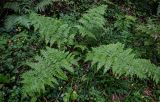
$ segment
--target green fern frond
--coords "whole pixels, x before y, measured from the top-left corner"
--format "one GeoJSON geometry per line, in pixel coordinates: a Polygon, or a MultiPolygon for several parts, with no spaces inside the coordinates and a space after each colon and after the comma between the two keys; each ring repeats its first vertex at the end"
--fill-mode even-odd
{"type": "Polygon", "coordinates": [[[65,23],[64,21],[49,17],[39,16],[38,14],[34,13],[33,12],[30,16],[30,18],[31,22],[34,27],[35,30],[39,30],[41,37],[45,39],[46,44],[50,43],[51,46],[54,43],[58,44],[59,46],[62,45],[66,44],[66,43],[70,45],[71,44],[73,43],[74,38],[75,34],[70,33],[71,28],[69,24],[65,23]]]}
{"type": "Polygon", "coordinates": [[[13,29],[16,24],[17,20],[17,16],[15,15],[11,15],[13,16],[8,16],[5,20],[5,21],[4,25],[7,30],[9,30],[13,29]]]}
{"type": "Polygon", "coordinates": [[[160,35],[160,28],[159,24],[160,22],[157,20],[153,19],[149,19],[146,24],[141,24],[137,25],[137,26],[136,30],[139,31],[140,31],[149,35],[151,35],[151,36],[156,38],[156,37],[160,35]]]}
{"type": "Polygon", "coordinates": [[[5,3],[5,4],[3,8],[11,9],[12,10],[16,12],[19,12],[20,9],[19,4],[18,2],[9,2],[5,3]]]}
{"type": "Polygon", "coordinates": [[[11,15],[7,17],[5,21],[5,25],[4,23],[6,29],[8,30],[12,30],[16,25],[20,25],[25,27],[28,28],[30,27],[30,22],[28,18],[26,17],[28,16],[19,16],[15,15],[11,15]]]}
{"type": "Polygon", "coordinates": [[[121,76],[121,75],[132,76],[136,76],[139,78],[149,78],[147,77],[153,78],[154,81],[158,83],[160,78],[160,69],[158,68],[148,60],[137,58],[136,59],[135,54],[133,54],[131,49],[128,49],[124,50],[124,45],[120,43],[115,43],[117,44],[102,45],[99,47],[91,49],[93,50],[87,54],[87,61],[92,61],[92,65],[97,64],[97,70],[99,70],[103,68],[105,70],[102,72],[106,73],[110,68],[112,70],[114,74],[121,76]]]}
{"type": "Polygon", "coordinates": [[[41,11],[39,12],[45,11],[45,10],[48,6],[53,4],[54,2],[61,1],[67,1],[65,0],[42,0],[38,3],[37,4],[35,8],[36,11],[41,11]]]}
{"type": "Polygon", "coordinates": [[[27,65],[31,67],[32,69],[27,72],[26,72],[22,75],[23,81],[22,79],[23,87],[23,91],[24,95],[28,94],[29,95],[34,95],[32,94],[37,93],[44,92],[45,90],[45,86],[47,85],[53,87],[54,87],[55,84],[58,84],[58,79],[66,80],[67,78],[63,70],[64,69],[70,72],[74,72],[73,71],[72,65],[75,64],[76,66],[76,60],[75,60],[73,55],[68,53],[69,52],[60,51],[56,49],[50,48],[45,49],[47,50],[42,50],[41,52],[41,56],[36,56],[35,58],[35,62],[27,62],[27,65]]]}
{"type": "Polygon", "coordinates": [[[105,5],[104,5],[94,8],[88,10],[87,13],[84,14],[80,20],[79,18],[79,22],[80,24],[76,26],[79,30],[79,31],[82,35],[83,36],[95,37],[95,34],[100,32],[99,31],[99,30],[103,30],[103,27],[105,23],[105,20],[103,16],[105,12],[107,6],[105,5]]]}
{"type": "Polygon", "coordinates": [[[10,9],[17,13],[22,15],[23,14],[29,13],[29,11],[33,10],[33,6],[34,4],[32,0],[22,0],[12,1],[13,0],[6,2],[4,6],[2,7],[5,8],[10,9]]]}
{"type": "Polygon", "coordinates": [[[51,5],[54,1],[58,1],[56,0],[44,0],[40,1],[36,6],[35,9],[36,11],[40,11],[40,12],[45,10],[47,6],[51,5]]]}

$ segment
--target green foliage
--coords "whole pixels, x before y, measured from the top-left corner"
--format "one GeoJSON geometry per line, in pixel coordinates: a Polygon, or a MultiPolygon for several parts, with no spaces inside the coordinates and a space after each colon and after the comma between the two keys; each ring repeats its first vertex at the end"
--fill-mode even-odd
{"type": "Polygon", "coordinates": [[[157,8],[157,15],[160,16],[160,1],[159,4],[157,8]]]}
{"type": "Polygon", "coordinates": [[[32,94],[37,93],[44,92],[45,90],[45,85],[48,85],[52,87],[55,85],[53,84],[58,84],[58,83],[57,79],[61,79],[66,80],[67,78],[67,77],[63,71],[62,68],[73,73],[73,71],[72,64],[76,64],[75,60],[73,55],[68,53],[68,52],[61,51],[51,48],[47,48],[46,50],[42,50],[41,52],[41,56],[36,56],[34,62],[27,62],[27,65],[31,67],[33,69],[31,70],[26,72],[22,75],[23,81],[22,80],[23,86],[23,90],[24,94],[34,95],[32,94]]]}
{"type": "Polygon", "coordinates": [[[105,12],[107,6],[105,5],[104,5],[88,10],[86,14],[85,13],[79,21],[80,25],[75,26],[79,29],[80,34],[82,34],[82,36],[87,36],[95,38],[95,36],[98,32],[102,32],[103,31],[103,27],[105,23],[105,20],[103,16],[105,12]]]}
{"type": "Polygon", "coordinates": [[[1,90],[0,92],[0,100],[1,102],[4,101],[4,94],[1,90]]]}
{"type": "Polygon", "coordinates": [[[20,8],[19,6],[20,6],[18,2],[7,2],[6,4],[5,2],[4,8],[8,8],[16,12],[19,12],[20,8]]]}
{"type": "Polygon", "coordinates": [[[93,100],[96,102],[105,102],[105,98],[103,97],[101,92],[97,90],[93,87],[92,88],[91,87],[89,91],[92,99],[93,100]]]}
{"type": "Polygon", "coordinates": [[[52,3],[56,1],[61,1],[59,0],[41,0],[36,6],[36,8],[35,6],[36,11],[40,11],[41,12],[45,10],[47,6],[51,5],[52,3]]]}
{"type": "MultiPolygon", "coordinates": [[[[20,82],[20,76],[23,72],[24,69],[23,64],[27,59],[32,57],[33,56],[38,52],[39,52],[39,47],[43,48],[43,44],[39,42],[39,40],[36,35],[32,35],[32,39],[30,36],[28,33],[28,32],[23,31],[23,32],[16,34],[10,34],[3,32],[1,34],[0,39],[4,39],[0,41],[0,52],[1,50],[0,57],[0,72],[2,76],[0,78],[1,82],[0,83],[0,88],[3,94],[4,98],[4,100],[6,100],[9,102],[16,102],[20,101],[21,97],[20,95],[22,94],[21,91],[21,87],[19,86],[20,82]],[[5,97],[8,96],[7,98],[5,97]]],[[[19,29],[20,30],[21,29],[22,30],[21,26],[19,29]]]]}
{"type": "Polygon", "coordinates": [[[159,67],[160,58],[159,49],[160,45],[159,32],[160,32],[158,12],[159,12],[159,7],[158,0],[144,0],[140,1],[136,0],[23,0],[13,1],[3,0],[1,4],[0,17],[0,66],[0,101],[15,102],[62,102],[68,102],[72,101],[77,102],[106,102],[119,101],[121,102],[158,101],[160,87],[159,84],[160,71],[159,67]]]}
{"type": "Polygon", "coordinates": [[[52,4],[54,3],[52,2],[57,2],[61,0],[40,0],[39,2],[35,1],[36,2],[25,0],[21,0],[13,2],[9,1],[5,3],[3,8],[8,9],[10,9],[14,11],[15,13],[16,11],[16,14],[7,16],[6,20],[4,25],[5,25],[6,30],[11,30],[18,24],[27,28],[29,28],[30,27],[28,17],[25,15],[27,14],[34,11],[35,12],[44,12],[47,7],[52,4]]]}
{"type": "Polygon", "coordinates": [[[140,25],[137,25],[137,30],[141,31],[142,32],[150,35],[154,37],[156,37],[155,40],[160,34],[160,30],[159,21],[157,21],[153,19],[149,19],[147,22],[147,24],[144,24],[144,23],[140,25]]]}
{"type": "Polygon", "coordinates": [[[69,44],[67,45],[73,44],[73,42],[75,34],[72,34],[70,25],[66,23],[62,20],[54,19],[55,18],[41,16],[35,13],[31,13],[29,18],[31,22],[31,23],[34,27],[35,32],[36,31],[38,30],[42,38],[45,39],[46,44],[50,43],[50,47],[51,46],[55,43],[59,45],[60,47],[60,45],[64,45],[69,44]]]}
{"type": "Polygon", "coordinates": [[[155,50],[151,52],[154,52],[154,55],[158,57],[159,59],[160,49],[159,51],[160,43],[160,27],[159,22],[160,24],[159,20],[157,20],[154,18],[150,18],[147,20],[147,24],[145,23],[144,23],[137,25],[136,29],[137,33],[145,36],[149,36],[149,39],[144,42],[146,46],[147,45],[154,46],[154,48],[155,50]]]}
{"type": "Polygon", "coordinates": [[[76,91],[75,92],[72,88],[68,88],[66,92],[64,93],[63,98],[63,102],[68,102],[77,100],[78,95],[76,91]]]}
{"type": "Polygon", "coordinates": [[[4,1],[7,3],[4,4],[4,8],[6,8],[14,11],[15,13],[16,15],[16,13],[19,14],[23,14],[27,13],[31,10],[33,9],[34,3],[33,1],[23,0],[20,0],[16,1],[4,1]]]}
{"type": "Polygon", "coordinates": [[[16,2],[11,1],[7,1],[4,6],[4,8],[10,9],[18,13],[24,13],[28,12],[32,10],[38,12],[44,12],[45,10],[45,8],[46,10],[48,6],[53,4],[53,2],[62,1],[60,0],[46,0],[32,1],[24,0],[20,0],[18,1],[14,1],[16,2]]]}
{"type": "Polygon", "coordinates": [[[135,58],[135,55],[130,52],[133,50],[129,49],[124,50],[124,45],[120,43],[115,43],[117,44],[102,45],[99,47],[91,49],[93,50],[87,54],[87,60],[91,60],[93,65],[97,63],[97,70],[104,68],[103,74],[104,73],[105,73],[110,69],[112,69],[113,73],[119,76],[123,75],[128,76],[132,76],[132,77],[136,75],[139,78],[145,78],[149,77],[153,78],[154,81],[159,82],[159,77],[160,69],[158,68],[153,64],[152,65],[150,61],[143,59],[135,58]]]}
{"type": "Polygon", "coordinates": [[[8,83],[9,82],[9,78],[6,76],[2,74],[0,74],[0,83],[8,83]]]}
{"type": "Polygon", "coordinates": [[[88,10],[86,14],[85,13],[79,21],[80,24],[74,26],[74,23],[73,24],[69,24],[62,20],[61,19],[57,19],[49,17],[44,17],[34,13],[31,13],[29,17],[30,20],[32,25],[34,26],[34,30],[36,31],[39,30],[40,34],[45,40],[46,44],[48,44],[49,43],[51,47],[54,43],[58,44],[58,46],[65,45],[72,45],[74,44],[74,40],[76,33],[76,32],[72,30],[76,30],[75,29],[74,27],[77,27],[79,31],[80,34],[82,34],[82,36],[86,36],[93,37],[95,38],[96,32],[99,32],[104,29],[103,28],[105,21],[103,15],[105,11],[106,7],[107,6],[103,5],[102,6],[92,9],[88,10]],[[97,22],[98,21],[100,22],[97,22]]]}
{"type": "Polygon", "coordinates": [[[20,26],[22,26],[28,28],[30,27],[30,23],[27,17],[25,16],[20,16],[12,15],[7,17],[4,25],[5,25],[6,30],[11,31],[9,30],[14,30],[12,29],[19,25],[20,26]]]}

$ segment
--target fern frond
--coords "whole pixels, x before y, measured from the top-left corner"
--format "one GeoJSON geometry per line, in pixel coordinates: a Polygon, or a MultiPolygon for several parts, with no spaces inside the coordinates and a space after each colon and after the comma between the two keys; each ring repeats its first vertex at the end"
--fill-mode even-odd
{"type": "Polygon", "coordinates": [[[87,54],[87,60],[92,61],[92,65],[97,64],[97,70],[99,70],[103,68],[105,70],[102,72],[106,73],[110,68],[112,70],[114,74],[121,76],[121,75],[132,76],[132,77],[136,76],[139,78],[149,78],[147,77],[153,78],[154,81],[158,83],[160,78],[160,69],[158,68],[148,60],[137,58],[136,59],[135,54],[133,54],[131,49],[128,49],[124,50],[124,45],[120,43],[115,43],[117,44],[102,45],[99,47],[91,49],[93,50],[87,54]]]}
{"type": "Polygon", "coordinates": [[[79,30],[79,31],[82,35],[83,36],[95,37],[95,34],[100,32],[99,31],[99,30],[103,30],[103,27],[105,23],[105,20],[103,16],[105,12],[107,6],[105,5],[104,5],[94,8],[88,10],[87,13],[84,14],[80,20],[79,18],[79,22],[80,24],[76,26],[79,30]]]}
{"type": "Polygon", "coordinates": [[[63,70],[64,69],[70,72],[73,72],[72,64],[76,64],[76,60],[75,60],[73,55],[68,53],[69,52],[60,51],[56,49],[50,48],[45,49],[47,50],[42,50],[41,52],[41,56],[36,56],[35,58],[36,62],[29,62],[26,64],[32,68],[33,69],[26,72],[22,75],[23,81],[22,79],[23,87],[23,91],[24,95],[28,94],[29,95],[33,95],[34,93],[38,93],[46,91],[45,90],[45,86],[47,85],[52,87],[56,84],[58,84],[58,79],[66,80],[67,78],[63,70]]]}
{"type": "Polygon", "coordinates": [[[17,20],[16,21],[17,17],[16,15],[11,15],[13,16],[8,16],[5,20],[5,21],[4,25],[7,30],[9,30],[13,29],[16,24],[17,20]]]}
{"type": "Polygon", "coordinates": [[[47,6],[51,5],[54,1],[58,1],[56,0],[44,0],[40,1],[36,6],[35,9],[36,11],[40,11],[40,12],[45,10],[47,6]]]}
{"type": "Polygon", "coordinates": [[[12,1],[13,0],[6,2],[3,8],[5,8],[10,9],[19,14],[24,14],[29,13],[29,11],[33,9],[34,8],[32,8],[34,4],[32,0],[28,1],[29,0],[22,0],[12,1]]]}
{"type": "Polygon", "coordinates": [[[147,34],[153,36],[151,37],[156,37],[160,35],[160,30],[159,21],[154,19],[149,19],[146,24],[143,24],[137,25],[136,31],[137,30],[147,34]]]}
{"type": "Polygon", "coordinates": [[[5,3],[5,4],[3,8],[11,9],[12,10],[16,12],[18,12],[20,10],[19,3],[17,2],[9,2],[5,3]]]}
{"type": "Polygon", "coordinates": [[[4,23],[6,29],[8,30],[12,30],[16,25],[20,25],[25,27],[28,28],[30,27],[30,23],[29,19],[25,16],[23,16],[11,15],[7,17],[5,21],[5,25],[4,23]]]}
{"type": "Polygon", "coordinates": [[[71,44],[73,43],[74,38],[75,34],[70,33],[71,27],[70,28],[69,24],[66,23],[61,20],[55,19],[55,18],[40,16],[38,14],[34,13],[33,12],[30,16],[30,18],[31,22],[35,29],[35,30],[39,30],[41,37],[45,39],[46,44],[50,43],[51,46],[54,43],[58,44],[59,46],[62,45],[66,44],[66,43],[70,45],[71,44]]]}

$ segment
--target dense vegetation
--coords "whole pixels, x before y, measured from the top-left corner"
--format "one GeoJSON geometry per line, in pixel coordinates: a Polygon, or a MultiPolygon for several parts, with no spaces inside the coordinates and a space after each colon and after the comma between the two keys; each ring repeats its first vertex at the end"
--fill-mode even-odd
{"type": "Polygon", "coordinates": [[[116,102],[160,102],[160,1],[156,0],[1,0],[0,3],[0,102],[116,102]]]}

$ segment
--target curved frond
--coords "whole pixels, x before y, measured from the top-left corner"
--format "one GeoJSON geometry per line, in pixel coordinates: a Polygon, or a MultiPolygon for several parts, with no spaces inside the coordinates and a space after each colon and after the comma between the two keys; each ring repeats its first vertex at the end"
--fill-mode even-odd
{"type": "Polygon", "coordinates": [[[92,65],[97,64],[97,70],[99,70],[103,68],[105,70],[102,72],[106,73],[110,68],[112,70],[114,74],[116,74],[120,76],[122,75],[131,76],[136,76],[139,78],[145,78],[149,77],[153,78],[154,81],[158,83],[160,78],[160,69],[158,68],[148,60],[144,59],[137,58],[136,59],[135,54],[133,54],[131,49],[128,49],[124,50],[124,45],[120,43],[115,43],[117,44],[102,45],[99,47],[93,48],[92,51],[87,54],[87,60],[88,60],[92,61],[92,65]]]}

